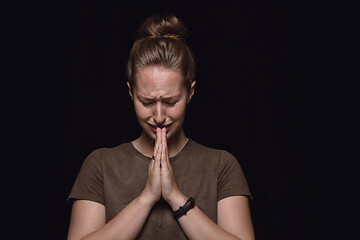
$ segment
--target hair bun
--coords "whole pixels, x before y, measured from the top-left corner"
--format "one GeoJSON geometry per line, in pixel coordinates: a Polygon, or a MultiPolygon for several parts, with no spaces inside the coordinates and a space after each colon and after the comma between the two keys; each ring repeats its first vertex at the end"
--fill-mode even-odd
{"type": "Polygon", "coordinates": [[[173,15],[166,15],[164,16],[154,15],[151,17],[146,19],[142,25],[139,30],[139,38],[159,38],[163,37],[177,39],[185,42],[186,34],[187,34],[187,30],[183,22],[179,19],[173,15]]]}

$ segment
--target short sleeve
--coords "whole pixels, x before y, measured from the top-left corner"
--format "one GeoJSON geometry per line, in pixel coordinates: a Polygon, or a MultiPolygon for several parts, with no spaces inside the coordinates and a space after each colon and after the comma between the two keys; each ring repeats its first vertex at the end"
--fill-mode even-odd
{"type": "Polygon", "coordinates": [[[252,198],[247,182],[239,163],[235,157],[231,154],[225,151],[222,151],[221,159],[219,164],[218,175],[218,201],[225,198],[232,196],[246,196],[252,198]]]}
{"type": "Polygon", "coordinates": [[[104,205],[103,177],[103,171],[102,160],[100,156],[100,150],[95,150],[85,159],[83,163],[79,173],[75,181],[69,196],[68,197],[68,201],[70,200],[77,199],[94,201],[104,205]]]}

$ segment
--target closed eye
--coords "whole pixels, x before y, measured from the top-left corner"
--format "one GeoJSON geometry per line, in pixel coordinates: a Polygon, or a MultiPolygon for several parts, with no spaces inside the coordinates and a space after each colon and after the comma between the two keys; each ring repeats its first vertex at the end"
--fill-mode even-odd
{"type": "Polygon", "coordinates": [[[164,101],[165,104],[171,107],[173,106],[180,101],[179,97],[178,99],[168,100],[169,101],[164,101]]]}
{"type": "Polygon", "coordinates": [[[141,102],[143,106],[149,106],[153,104],[155,102],[141,102]]]}
{"type": "Polygon", "coordinates": [[[166,105],[171,106],[173,106],[177,103],[175,102],[165,102],[166,105]]]}

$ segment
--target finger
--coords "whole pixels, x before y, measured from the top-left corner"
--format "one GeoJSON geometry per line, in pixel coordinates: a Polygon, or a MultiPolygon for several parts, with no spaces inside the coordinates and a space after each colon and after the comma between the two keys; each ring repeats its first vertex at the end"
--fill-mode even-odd
{"type": "Polygon", "coordinates": [[[150,165],[151,164],[153,166],[155,162],[155,156],[153,155],[151,159],[150,165]]]}
{"type": "Polygon", "coordinates": [[[163,167],[167,167],[168,165],[166,157],[167,157],[166,154],[166,148],[164,143],[162,143],[161,146],[161,166],[163,167]]]}
{"type": "Polygon", "coordinates": [[[162,132],[162,142],[164,146],[164,159],[167,165],[170,166],[169,160],[168,149],[166,134],[166,129],[164,128],[162,132]]]}
{"type": "Polygon", "coordinates": [[[161,143],[165,145],[165,148],[167,148],[167,144],[166,133],[166,128],[162,128],[164,129],[161,129],[161,143]]]}
{"type": "Polygon", "coordinates": [[[154,165],[152,166],[156,167],[159,167],[160,165],[160,148],[161,140],[161,136],[160,132],[161,132],[160,128],[155,129],[157,130],[155,142],[154,146],[154,150],[152,159],[154,160],[154,165]]]}
{"type": "Polygon", "coordinates": [[[157,128],[157,136],[159,139],[159,143],[163,142],[162,141],[162,137],[161,132],[162,134],[162,129],[161,128],[157,128]]]}
{"type": "Polygon", "coordinates": [[[156,137],[154,147],[153,157],[154,156],[156,155],[156,150],[157,150],[159,145],[161,142],[161,136],[159,132],[160,132],[160,128],[157,128],[156,131],[157,131],[156,133],[156,137]]]}
{"type": "Polygon", "coordinates": [[[149,164],[149,172],[151,168],[152,169],[154,166],[154,162],[156,161],[152,160],[151,160],[149,164]]]}
{"type": "Polygon", "coordinates": [[[155,150],[154,157],[154,167],[156,168],[160,168],[161,166],[161,143],[157,144],[157,149],[155,150]]]}
{"type": "Polygon", "coordinates": [[[162,128],[161,130],[161,134],[162,142],[163,143],[167,141],[166,136],[166,128],[162,128]]]}

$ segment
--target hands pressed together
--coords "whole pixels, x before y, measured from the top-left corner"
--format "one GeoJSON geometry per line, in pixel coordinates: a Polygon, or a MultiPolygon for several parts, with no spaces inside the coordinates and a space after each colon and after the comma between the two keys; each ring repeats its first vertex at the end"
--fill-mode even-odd
{"type": "Polygon", "coordinates": [[[177,199],[182,195],[177,186],[173,173],[171,165],[169,161],[168,150],[166,135],[166,130],[164,127],[163,129],[157,128],[156,138],[154,148],[154,152],[152,160],[150,164],[149,163],[148,175],[145,187],[142,194],[147,200],[154,204],[162,198],[171,205],[177,199]]]}

